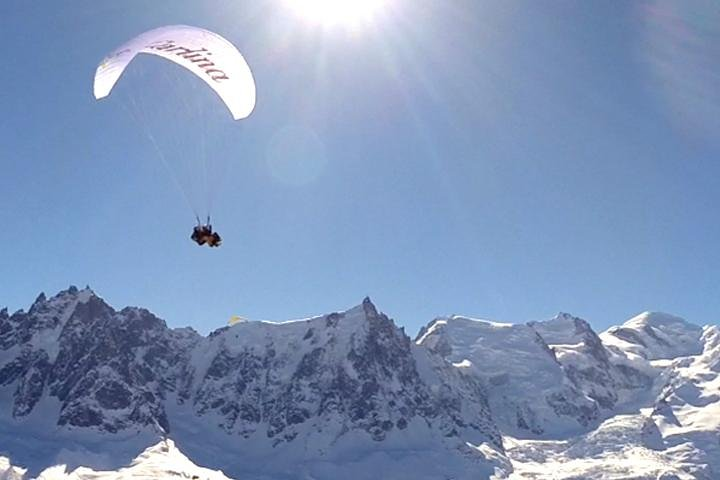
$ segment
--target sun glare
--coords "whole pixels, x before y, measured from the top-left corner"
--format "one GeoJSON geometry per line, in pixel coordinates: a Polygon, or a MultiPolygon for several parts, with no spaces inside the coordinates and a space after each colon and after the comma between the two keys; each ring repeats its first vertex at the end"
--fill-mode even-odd
{"type": "Polygon", "coordinates": [[[387,1],[385,0],[286,0],[289,5],[300,15],[310,22],[327,26],[334,26],[339,25],[351,27],[356,27],[362,24],[370,22],[379,12],[387,1]]]}

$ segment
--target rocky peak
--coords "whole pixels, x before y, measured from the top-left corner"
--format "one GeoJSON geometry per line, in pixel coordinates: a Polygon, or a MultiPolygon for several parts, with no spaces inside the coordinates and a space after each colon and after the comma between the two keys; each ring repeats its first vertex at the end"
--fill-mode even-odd
{"type": "Polygon", "coordinates": [[[131,334],[135,336],[140,336],[150,332],[165,333],[168,329],[165,321],[159,318],[147,309],[127,307],[118,312],[117,319],[121,328],[125,329],[131,334]]]}
{"type": "Polygon", "coordinates": [[[363,299],[362,304],[364,310],[365,310],[366,314],[372,316],[376,316],[377,314],[377,310],[375,306],[372,302],[370,298],[370,297],[367,296],[363,299]]]}
{"type": "Polygon", "coordinates": [[[446,358],[450,356],[452,352],[452,346],[450,342],[449,335],[445,332],[448,322],[448,318],[437,318],[421,328],[416,338],[415,343],[424,347],[434,353],[446,358]]]}
{"type": "Polygon", "coordinates": [[[47,298],[44,292],[41,292],[35,300],[30,308],[29,312],[27,313],[32,313],[43,306],[47,300],[47,298]]]}
{"type": "Polygon", "coordinates": [[[38,296],[27,313],[27,316],[34,317],[42,317],[53,316],[58,318],[63,317],[68,317],[72,314],[72,310],[79,304],[83,304],[93,299],[99,299],[91,289],[78,290],[77,287],[72,286],[65,290],[61,291],[53,297],[49,298],[42,291],[38,296]]]}
{"type": "Polygon", "coordinates": [[[597,402],[600,407],[606,409],[612,408],[618,401],[617,387],[608,353],[604,347],[599,337],[585,320],[566,313],[560,313],[548,321],[530,322],[529,325],[549,344],[570,381],[587,396],[597,402]]]}
{"type": "Polygon", "coordinates": [[[571,351],[580,352],[589,355],[602,362],[607,362],[607,354],[598,335],[594,331],[587,321],[569,314],[561,312],[550,320],[529,322],[529,326],[534,329],[553,350],[558,357],[571,351]]]}
{"type": "Polygon", "coordinates": [[[528,325],[535,329],[549,345],[562,344],[572,344],[597,336],[588,322],[580,318],[567,313],[560,312],[550,320],[529,322],[528,325]]]}
{"type": "MultiPolygon", "coordinates": [[[[193,351],[189,375],[180,397],[185,402],[190,401],[199,416],[219,420],[218,426],[243,438],[266,438],[274,447],[292,442],[299,437],[318,448],[329,448],[328,438],[337,441],[349,432],[361,433],[376,442],[409,435],[409,427],[415,423],[415,429],[437,428],[460,445],[461,432],[472,429],[476,437],[490,440],[496,448],[501,448],[498,434],[486,408],[485,399],[474,384],[466,388],[474,400],[462,399],[460,393],[448,387],[439,388],[448,378],[438,374],[431,375],[438,386],[431,388],[421,374],[417,363],[415,347],[393,321],[366,299],[361,304],[348,310],[310,319],[276,324],[253,322],[236,324],[204,340],[193,351]],[[474,418],[467,419],[466,411],[477,411],[474,418]],[[481,402],[473,407],[463,404],[481,402]]],[[[422,356],[426,372],[434,371],[429,361],[422,356]]]]}
{"type": "Polygon", "coordinates": [[[185,345],[175,348],[164,322],[144,309],[126,309],[118,313],[89,288],[80,290],[72,286],[49,299],[42,293],[27,313],[18,313],[7,322],[0,322],[0,348],[7,350],[14,346],[22,346],[21,354],[0,365],[0,378],[3,386],[14,386],[12,416],[21,417],[31,414],[43,395],[50,395],[60,401],[59,425],[90,428],[103,431],[114,432],[133,426],[155,425],[168,426],[161,403],[165,389],[173,385],[173,376],[187,349],[185,345]]]}
{"type": "Polygon", "coordinates": [[[575,323],[579,321],[582,323],[587,325],[587,322],[586,322],[579,317],[576,316],[566,312],[558,312],[558,314],[550,320],[563,321],[565,321],[575,323]]]}

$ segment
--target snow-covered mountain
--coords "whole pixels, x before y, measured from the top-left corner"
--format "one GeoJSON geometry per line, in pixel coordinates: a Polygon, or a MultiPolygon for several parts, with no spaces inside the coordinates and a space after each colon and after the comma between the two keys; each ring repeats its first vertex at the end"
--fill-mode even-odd
{"type": "Polygon", "coordinates": [[[68,289],[49,299],[42,294],[27,312],[0,313],[0,450],[34,474],[56,462],[103,469],[119,468],[148,446],[170,437],[184,453],[200,464],[220,469],[238,478],[336,478],[339,473],[349,478],[371,478],[391,471],[394,478],[416,478],[421,470],[425,478],[489,476],[497,468],[507,467],[500,433],[491,416],[485,386],[475,377],[448,366],[443,360],[413,342],[368,300],[345,312],[279,324],[245,321],[203,337],[189,329],[170,329],[149,311],[130,307],[117,312],[90,290],[68,289]],[[125,439],[117,462],[108,462],[100,447],[112,439],[125,439]],[[77,462],[78,452],[89,452],[87,466],[77,462]],[[40,440],[29,449],[23,433],[40,440]]]}
{"type": "Polygon", "coordinates": [[[10,316],[0,312],[0,345],[4,348],[0,355],[0,384],[12,398],[9,411],[14,419],[24,418],[33,413],[40,402],[54,402],[58,410],[57,425],[113,433],[124,430],[158,426],[167,429],[168,423],[163,401],[168,386],[174,384],[178,367],[187,359],[190,345],[202,338],[190,330],[169,330],[163,322],[146,310],[128,307],[117,313],[89,289],[81,290],[72,287],[49,299],[41,294],[27,313],[21,311],[10,316]]]}
{"type": "Polygon", "coordinates": [[[717,478],[720,471],[720,328],[716,326],[708,326],[703,329],[700,341],[702,352],[698,355],[676,358],[663,373],[663,386],[655,402],[651,416],[657,426],[668,449],[678,452],[688,466],[707,466],[699,470],[708,478],[717,478]]]}
{"type": "Polygon", "coordinates": [[[711,480],[720,478],[720,382],[718,375],[720,360],[720,331],[717,326],[699,327],[667,314],[646,312],[599,335],[610,364],[606,372],[612,372],[616,391],[621,393],[622,401],[606,414],[598,426],[580,435],[552,441],[504,437],[504,446],[515,467],[511,479],[612,479],[711,480]],[[630,383],[617,382],[617,366],[630,383]]]}
{"type": "Polygon", "coordinates": [[[434,320],[419,336],[416,343],[441,356],[449,363],[459,368],[466,369],[488,386],[490,406],[503,431],[515,435],[529,433],[541,436],[553,436],[582,431],[598,418],[598,405],[581,392],[568,378],[552,350],[534,328],[528,325],[510,325],[455,316],[434,320]]]}
{"type": "Polygon", "coordinates": [[[605,416],[616,407],[649,387],[655,374],[644,364],[625,360],[625,356],[619,352],[607,349],[607,346],[586,321],[565,313],[560,313],[550,321],[532,322],[528,324],[547,342],[567,377],[584,395],[593,400],[601,411],[599,417],[605,416]]]}
{"type": "Polygon", "coordinates": [[[647,360],[670,359],[685,356],[697,355],[702,352],[702,344],[701,340],[702,328],[689,323],[678,317],[662,313],[652,312],[645,312],[627,321],[623,326],[611,328],[601,335],[603,343],[611,350],[633,358],[639,357],[647,360]]]}
{"type": "Polygon", "coordinates": [[[90,290],[72,287],[50,298],[41,295],[27,312],[0,311],[0,478],[84,479],[170,477],[260,479],[434,479],[569,478],[720,479],[720,332],[717,327],[698,327],[666,314],[644,313],[599,335],[583,320],[564,313],[546,321],[513,325],[454,316],[431,321],[413,341],[367,299],[350,310],[285,323],[241,322],[203,336],[189,328],[172,329],[148,311],[137,307],[115,310],[90,290]]]}

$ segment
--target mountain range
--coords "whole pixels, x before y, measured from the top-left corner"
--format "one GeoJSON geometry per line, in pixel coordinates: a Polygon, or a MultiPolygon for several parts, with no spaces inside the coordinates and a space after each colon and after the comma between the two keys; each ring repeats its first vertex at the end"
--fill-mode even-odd
{"type": "Polygon", "coordinates": [[[357,307],[312,318],[281,323],[244,321],[203,336],[190,328],[171,328],[146,309],[130,307],[117,311],[90,289],[70,288],[48,298],[42,293],[27,311],[0,311],[0,479],[212,478],[217,479],[463,479],[720,479],[720,329],[716,326],[701,327],[667,314],[646,312],[598,335],[586,321],[563,312],[552,319],[521,324],[506,324],[458,316],[442,317],[429,322],[413,340],[367,298],[357,307]]]}

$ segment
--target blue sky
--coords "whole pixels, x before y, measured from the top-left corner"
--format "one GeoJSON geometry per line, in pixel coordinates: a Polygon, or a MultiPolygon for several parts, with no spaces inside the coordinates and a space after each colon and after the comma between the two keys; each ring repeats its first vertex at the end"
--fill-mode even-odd
{"type": "MultiPolygon", "coordinates": [[[[0,166],[0,214],[7,231],[0,238],[0,305],[26,309],[40,290],[53,293],[71,284],[90,285],[113,306],[144,305],[174,326],[191,325],[204,333],[224,325],[232,314],[278,321],[349,308],[368,296],[412,335],[435,316],[455,313],[512,322],[545,319],[562,310],[584,317],[600,330],[645,310],[665,310],[697,323],[717,323],[720,306],[720,225],[717,215],[720,198],[720,6],[711,0],[614,2],[386,0],[386,8],[361,27],[319,26],[298,15],[285,1],[115,1],[33,2],[6,0],[0,4],[0,166]],[[188,239],[194,220],[179,188],[123,106],[123,97],[144,95],[160,122],[175,123],[174,108],[152,77],[145,92],[141,73],[167,67],[143,58],[111,97],[98,103],[92,97],[92,76],[102,57],[130,37],[157,26],[180,23],[199,26],[218,32],[236,44],[253,69],[258,90],[257,110],[246,121],[208,123],[209,133],[219,138],[209,157],[219,172],[213,222],[226,241],[219,250],[200,249],[188,239]]],[[[190,183],[196,161],[181,145],[173,147],[170,127],[153,133],[170,145],[168,163],[188,166],[190,183]]]]}

